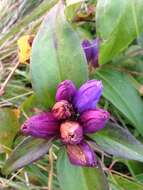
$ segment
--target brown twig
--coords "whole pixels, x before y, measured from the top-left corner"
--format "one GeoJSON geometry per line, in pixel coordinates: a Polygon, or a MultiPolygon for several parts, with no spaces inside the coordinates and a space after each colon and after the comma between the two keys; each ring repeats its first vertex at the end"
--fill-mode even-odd
{"type": "Polygon", "coordinates": [[[0,91],[0,96],[1,96],[5,93],[5,89],[9,81],[13,75],[15,71],[19,65],[21,63],[17,62],[11,72],[1,86],[0,91]]]}
{"type": "Polygon", "coordinates": [[[118,162],[118,160],[115,160],[110,164],[109,169],[110,170],[112,170],[113,166],[117,163],[115,162],[118,162]]]}
{"type": "Polygon", "coordinates": [[[54,168],[53,167],[53,159],[52,150],[52,146],[49,151],[49,157],[50,169],[48,179],[48,190],[52,190],[52,186],[53,172],[54,168]]]}

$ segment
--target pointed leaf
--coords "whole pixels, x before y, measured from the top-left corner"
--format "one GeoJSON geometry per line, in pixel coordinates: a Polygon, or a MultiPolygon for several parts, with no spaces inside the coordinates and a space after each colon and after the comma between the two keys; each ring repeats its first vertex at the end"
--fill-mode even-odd
{"type": "Polygon", "coordinates": [[[101,64],[105,63],[110,60],[115,56],[126,48],[127,48],[130,43],[138,36],[139,36],[142,31],[143,33],[143,19],[142,15],[143,9],[143,1],[141,0],[98,0],[96,11],[96,26],[98,34],[102,39],[103,41],[101,45],[100,54],[100,62],[101,64]]]}
{"type": "Polygon", "coordinates": [[[65,152],[63,151],[61,151],[57,163],[57,170],[59,182],[60,186],[62,190],[71,190],[75,189],[82,190],[109,190],[107,181],[103,172],[101,168],[100,167],[96,168],[88,168],[75,166],[70,164],[70,163],[65,152]]]}
{"type": "Polygon", "coordinates": [[[64,7],[60,3],[53,7],[46,17],[34,41],[32,51],[31,67],[32,79],[32,83],[35,90],[40,100],[46,108],[47,107],[53,104],[55,97],[55,93],[57,85],[62,81],[66,79],[73,80],[77,86],[81,85],[85,81],[87,80],[87,65],[83,50],[82,50],[80,41],[78,35],[74,31],[65,18],[64,11],[64,7]]]}
{"type": "Polygon", "coordinates": [[[9,150],[6,148],[11,148],[12,144],[13,144],[13,140],[15,136],[19,129],[19,124],[17,116],[15,111],[17,110],[13,110],[10,108],[1,108],[0,111],[0,152],[7,151],[9,150]]]}
{"type": "Polygon", "coordinates": [[[3,173],[3,174],[7,175],[13,171],[14,171],[27,165],[35,161],[48,152],[49,149],[52,143],[53,138],[49,139],[50,140],[39,139],[31,137],[28,137],[22,141],[21,144],[18,145],[12,153],[6,162],[2,171],[3,173]]]}
{"type": "Polygon", "coordinates": [[[142,144],[137,140],[135,138],[127,129],[122,128],[118,125],[111,123],[109,123],[104,129],[99,132],[94,134],[90,136],[93,140],[97,141],[96,142],[104,151],[117,157],[122,157],[122,158],[134,160],[141,161],[143,162],[143,144],[142,144]]]}
{"type": "Polygon", "coordinates": [[[127,161],[122,162],[126,164],[132,176],[136,178],[136,176],[142,174],[143,172],[143,166],[142,168],[143,164],[143,163],[137,161],[131,160],[125,160],[127,161]]]}
{"type": "Polygon", "coordinates": [[[137,91],[131,83],[129,76],[126,73],[118,71],[114,68],[105,66],[95,72],[94,78],[102,80],[104,88],[103,96],[109,100],[120,112],[124,114],[124,115],[136,128],[143,136],[143,102],[139,95],[137,91]]]}
{"type": "Polygon", "coordinates": [[[123,190],[143,190],[143,184],[138,182],[134,180],[132,180],[132,181],[121,176],[116,175],[112,175],[113,179],[114,177],[114,183],[116,180],[116,184],[121,188],[121,190],[125,189],[123,190]]]}

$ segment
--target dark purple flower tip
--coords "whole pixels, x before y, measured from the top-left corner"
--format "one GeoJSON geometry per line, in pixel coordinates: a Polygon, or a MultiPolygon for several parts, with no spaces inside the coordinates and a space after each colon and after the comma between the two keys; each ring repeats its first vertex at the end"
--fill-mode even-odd
{"type": "Polygon", "coordinates": [[[91,60],[92,54],[92,50],[91,46],[92,46],[89,40],[83,40],[82,44],[83,50],[84,50],[87,61],[90,62],[91,60]]]}
{"type": "Polygon", "coordinates": [[[95,80],[91,80],[89,81],[88,81],[80,87],[78,91],[76,93],[73,100],[73,104],[75,108],[80,113],[87,110],[94,109],[96,108],[96,105],[99,100],[102,93],[103,88],[102,83],[101,81],[95,80]]]}
{"type": "Polygon", "coordinates": [[[73,112],[73,108],[72,106],[69,102],[65,100],[62,100],[58,102],[53,106],[52,111],[53,114],[55,118],[57,118],[59,120],[66,119],[70,118],[73,114],[74,110],[73,112]]]}
{"type": "Polygon", "coordinates": [[[110,115],[109,112],[106,111],[102,109],[97,109],[95,110],[90,110],[83,113],[81,115],[79,120],[83,128],[83,131],[86,133],[93,133],[98,131],[105,127],[105,125],[109,119],[110,115]]]}
{"type": "Polygon", "coordinates": [[[83,130],[79,123],[77,122],[69,121],[65,121],[67,122],[62,123],[60,129],[61,135],[61,139],[63,143],[68,144],[74,144],[72,145],[79,144],[83,139],[83,130]]]}
{"type": "Polygon", "coordinates": [[[59,133],[60,127],[59,123],[52,114],[53,113],[47,112],[42,112],[42,113],[35,115],[30,118],[22,125],[21,130],[25,135],[30,135],[39,138],[47,138],[55,136],[59,133]]]}
{"type": "Polygon", "coordinates": [[[97,162],[95,153],[94,152],[88,144],[84,142],[81,143],[77,145],[67,145],[67,151],[69,159],[71,163],[71,164],[79,166],[92,167],[93,167],[97,166],[97,162]]]}
{"type": "Polygon", "coordinates": [[[73,97],[76,92],[76,88],[74,84],[71,80],[66,80],[62,82],[58,85],[56,95],[56,101],[67,100],[69,102],[71,102],[73,97]]]}
{"type": "Polygon", "coordinates": [[[96,39],[92,41],[86,40],[85,39],[82,43],[82,46],[84,50],[87,60],[87,61],[89,64],[90,65],[95,68],[98,67],[98,63],[99,49],[99,40],[97,37],[96,39]]]}

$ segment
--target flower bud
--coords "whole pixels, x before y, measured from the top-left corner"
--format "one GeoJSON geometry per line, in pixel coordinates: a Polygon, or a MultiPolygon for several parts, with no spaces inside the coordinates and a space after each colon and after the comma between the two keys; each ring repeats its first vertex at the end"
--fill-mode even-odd
{"type": "Polygon", "coordinates": [[[91,59],[92,55],[92,51],[90,50],[92,50],[92,46],[89,40],[83,40],[82,45],[86,58],[88,62],[89,63],[91,59]]]}
{"type": "Polygon", "coordinates": [[[71,102],[72,99],[76,91],[76,88],[73,82],[69,80],[64,80],[66,81],[61,82],[58,87],[57,89],[56,96],[56,101],[66,100],[70,102],[71,102]]]}
{"type": "Polygon", "coordinates": [[[72,145],[78,144],[82,141],[83,137],[83,132],[82,128],[78,122],[69,121],[65,121],[67,122],[62,123],[60,128],[61,138],[62,142],[66,144],[74,144],[72,145]]]}
{"type": "Polygon", "coordinates": [[[98,62],[99,46],[99,39],[96,39],[90,42],[89,40],[85,40],[82,42],[82,46],[84,50],[89,66],[90,65],[95,68],[98,67],[98,62]]]}
{"type": "Polygon", "coordinates": [[[73,113],[73,109],[72,105],[65,100],[62,100],[58,102],[53,106],[52,111],[53,114],[55,118],[57,118],[59,120],[66,119],[71,117],[73,113]]]}
{"type": "Polygon", "coordinates": [[[75,108],[80,113],[87,110],[94,109],[96,108],[96,105],[99,100],[102,93],[102,87],[103,89],[102,83],[101,81],[95,80],[90,80],[88,81],[80,87],[78,91],[76,93],[73,100],[73,104],[75,108]]]}
{"type": "Polygon", "coordinates": [[[106,122],[109,120],[110,114],[106,111],[102,109],[98,109],[94,110],[90,110],[85,112],[81,114],[80,119],[79,119],[81,124],[83,128],[83,131],[86,133],[93,133],[98,131],[105,127],[106,122]]]}
{"type": "Polygon", "coordinates": [[[88,144],[84,142],[81,143],[77,145],[67,145],[67,151],[69,159],[71,163],[71,164],[81,166],[91,167],[95,167],[97,164],[96,156],[94,152],[88,144]]]}
{"type": "Polygon", "coordinates": [[[33,116],[30,118],[22,125],[21,130],[25,135],[29,135],[40,138],[47,138],[55,136],[59,133],[59,123],[50,112],[43,112],[37,115],[33,116]]]}

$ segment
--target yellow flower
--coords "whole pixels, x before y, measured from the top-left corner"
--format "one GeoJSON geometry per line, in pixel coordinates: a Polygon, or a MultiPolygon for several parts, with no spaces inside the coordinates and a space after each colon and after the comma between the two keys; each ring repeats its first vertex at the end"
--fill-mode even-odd
{"type": "Polygon", "coordinates": [[[32,44],[33,41],[35,36],[33,35],[25,35],[23,36],[19,39],[17,43],[18,45],[18,52],[19,62],[22,63],[26,63],[26,64],[30,63],[30,58],[31,54],[32,44]]]}

